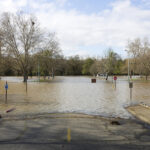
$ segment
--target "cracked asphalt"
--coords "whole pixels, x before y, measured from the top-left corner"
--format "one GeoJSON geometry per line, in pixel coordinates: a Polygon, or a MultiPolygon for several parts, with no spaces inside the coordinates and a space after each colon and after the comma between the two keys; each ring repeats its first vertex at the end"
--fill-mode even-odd
{"type": "Polygon", "coordinates": [[[150,130],[149,126],[138,121],[134,119],[127,119],[129,120],[124,119],[104,118],[96,116],[85,115],[81,114],[45,114],[45,115],[22,118],[4,118],[0,120],[0,150],[34,150],[67,149],[75,150],[80,149],[85,149],[89,150],[93,149],[114,150],[128,150],[132,149],[137,150],[150,150],[150,130]],[[119,122],[120,125],[110,123],[115,120],[119,122]]]}

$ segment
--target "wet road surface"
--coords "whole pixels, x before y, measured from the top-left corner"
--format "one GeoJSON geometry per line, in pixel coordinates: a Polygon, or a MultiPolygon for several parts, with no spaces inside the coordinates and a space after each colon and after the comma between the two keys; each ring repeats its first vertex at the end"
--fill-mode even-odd
{"type": "Polygon", "coordinates": [[[0,130],[1,135],[0,138],[0,150],[11,150],[15,149],[24,150],[28,149],[29,150],[38,150],[45,149],[43,150],[52,149],[59,149],[57,150],[64,149],[89,149],[89,150],[93,149],[116,150],[128,150],[132,149],[137,150],[149,149],[150,143],[150,131],[148,126],[146,126],[139,122],[135,120],[115,119],[115,121],[118,121],[120,125],[112,124],[111,123],[113,119],[109,119],[79,114],[46,114],[48,115],[40,116],[35,118],[21,119],[14,120],[13,118],[9,119],[5,119],[1,121],[0,130]]]}

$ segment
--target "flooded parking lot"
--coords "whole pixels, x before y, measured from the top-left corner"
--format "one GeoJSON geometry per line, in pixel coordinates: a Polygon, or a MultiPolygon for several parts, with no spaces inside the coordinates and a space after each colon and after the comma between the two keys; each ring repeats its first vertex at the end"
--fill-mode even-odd
{"type": "MultiPolygon", "coordinates": [[[[26,85],[22,82],[22,78],[17,77],[3,77],[0,83],[0,113],[6,115],[19,115],[36,114],[61,112],[66,113],[66,112],[81,113],[104,116],[113,117],[129,118],[131,116],[124,107],[130,104],[129,86],[128,84],[127,77],[118,78],[117,83],[116,90],[114,89],[114,85],[111,78],[107,81],[100,78],[97,79],[97,83],[91,83],[91,77],[55,77],[54,81],[48,82],[35,82],[34,79],[30,79],[28,83],[28,91],[26,94],[26,85]],[[8,102],[9,103],[5,104],[5,91],[4,87],[6,79],[8,82],[8,102]],[[6,113],[6,111],[13,108],[14,109],[11,113],[6,113]]],[[[150,104],[149,100],[150,98],[150,82],[134,81],[133,96],[132,103],[146,102],[144,103],[150,104]]]]}

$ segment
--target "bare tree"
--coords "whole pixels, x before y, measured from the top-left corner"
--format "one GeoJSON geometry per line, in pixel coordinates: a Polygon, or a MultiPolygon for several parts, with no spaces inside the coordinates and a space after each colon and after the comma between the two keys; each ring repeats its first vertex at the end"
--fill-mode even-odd
{"type": "Polygon", "coordinates": [[[106,69],[105,65],[106,63],[106,59],[102,58],[98,61],[97,69],[99,74],[105,74],[107,72],[106,69]]]}
{"type": "Polygon", "coordinates": [[[105,63],[104,67],[105,65],[106,76],[106,80],[107,80],[109,75],[112,75],[116,73],[119,68],[119,63],[118,65],[119,60],[121,60],[120,56],[111,49],[110,48],[107,52],[107,54],[104,60],[103,60],[105,63]]]}
{"type": "Polygon", "coordinates": [[[132,63],[133,65],[134,72],[135,71],[141,75],[145,75],[147,80],[147,77],[150,73],[150,44],[147,38],[146,38],[142,40],[138,39],[133,40],[135,41],[129,41],[128,46],[128,48],[132,58],[130,59],[131,61],[131,69],[132,67],[132,63]]]}
{"type": "Polygon", "coordinates": [[[4,13],[1,18],[1,26],[3,33],[1,39],[3,40],[4,46],[9,53],[14,57],[24,77],[24,82],[26,82],[28,77],[29,65],[29,57],[30,55],[33,51],[38,46],[41,41],[41,33],[38,22],[37,22],[36,18],[30,15],[25,15],[20,13],[16,14],[4,13]]]}
{"type": "Polygon", "coordinates": [[[99,62],[96,60],[95,61],[91,66],[90,69],[90,73],[94,75],[95,77],[98,73],[99,62]]]}
{"type": "Polygon", "coordinates": [[[37,61],[40,62],[40,66],[42,67],[41,70],[44,76],[49,75],[51,75],[53,78],[58,64],[57,59],[59,59],[61,52],[61,50],[59,46],[58,40],[55,35],[55,33],[50,33],[47,35],[45,35],[44,41],[42,45],[43,45],[43,46],[39,52],[36,56],[37,57],[37,61]]]}
{"type": "Polygon", "coordinates": [[[127,52],[131,55],[132,59],[130,59],[130,72],[137,73],[138,68],[137,67],[138,60],[141,53],[141,49],[142,45],[141,40],[140,38],[137,38],[133,41],[128,41],[128,45],[127,48],[129,51],[127,52]]]}

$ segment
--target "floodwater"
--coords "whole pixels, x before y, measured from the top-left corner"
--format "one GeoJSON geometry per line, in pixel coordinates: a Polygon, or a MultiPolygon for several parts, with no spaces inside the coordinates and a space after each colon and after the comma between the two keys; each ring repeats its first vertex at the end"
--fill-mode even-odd
{"type": "MultiPolygon", "coordinates": [[[[97,83],[91,83],[91,77],[55,77],[54,81],[46,82],[35,82],[34,78],[29,80],[28,85],[28,90],[26,94],[26,84],[22,82],[22,77],[3,77],[0,81],[0,114],[6,115],[24,115],[37,114],[61,112],[65,113],[70,112],[77,113],[81,113],[111,117],[116,117],[127,118],[131,117],[124,107],[130,105],[130,97],[129,93],[130,93],[127,77],[118,78],[116,85],[116,90],[113,85],[111,77],[108,82],[101,78],[97,78],[97,83]],[[7,79],[8,85],[8,95],[7,104],[5,104],[5,90],[4,86],[7,79]],[[5,112],[10,109],[14,110],[8,113],[5,112]]],[[[137,103],[144,102],[150,105],[150,82],[146,82],[134,81],[132,103],[137,103]]]]}

